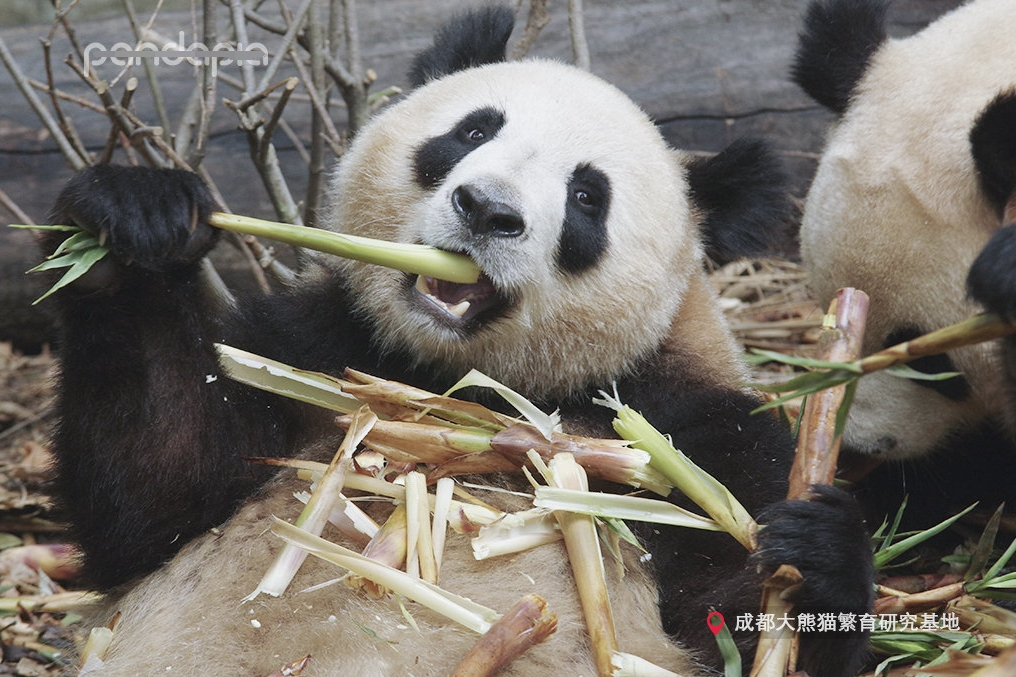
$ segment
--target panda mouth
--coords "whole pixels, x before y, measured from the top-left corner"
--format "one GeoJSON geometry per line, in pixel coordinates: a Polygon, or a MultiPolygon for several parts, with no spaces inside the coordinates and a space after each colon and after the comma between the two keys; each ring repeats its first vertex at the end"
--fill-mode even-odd
{"type": "Polygon", "coordinates": [[[413,288],[418,296],[424,301],[427,309],[434,315],[447,322],[458,324],[473,320],[482,313],[504,305],[507,301],[486,275],[481,274],[476,283],[462,284],[419,275],[413,288]]]}

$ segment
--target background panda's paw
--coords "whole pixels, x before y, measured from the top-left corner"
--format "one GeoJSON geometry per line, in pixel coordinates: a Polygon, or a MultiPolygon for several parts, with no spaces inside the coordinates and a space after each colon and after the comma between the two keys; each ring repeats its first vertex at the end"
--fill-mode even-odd
{"type": "Polygon", "coordinates": [[[798,667],[814,677],[838,677],[855,674],[867,656],[867,634],[856,625],[853,630],[841,631],[840,614],[853,614],[855,619],[861,614],[870,613],[874,599],[874,570],[870,538],[859,507],[851,495],[833,487],[813,487],[814,499],[785,501],[770,506],[759,517],[759,523],[765,525],[759,532],[759,549],[754,556],[763,576],[767,576],[784,563],[796,566],[804,576],[804,583],[792,596],[795,614],[833,614],[837,620],[837,631],[821,631],[802,633],[798,667]]]}
{"type": "Polygon", "coordinates": [[[211,249],[219,231],[206,224],[206,219],[217,206],[208,188],[197,175],[183,170],[99,165],[84,170],[73,177],[58,198],[53,210],[53,222],[76,225],[101,236],[109,249],[122,263],[135,264],[152,271],[166,271],[198,261],[211,249]]]}
{"type": "Polygon", "coordinates": [[[970,296],[989,311],[996,313],[1010,321],[1016,320],[1016,224],[1010,224],[997,230],[978,256],[972,265],[967,278],[967,285],[970,296]]]}
{"type": "Polygon", "coordinates": [[[816,496],[811,500],[788,500],[771,505],[760,515],[759,548],[756,554],[762,572],[767,576],[784,563],[796,566],[806,578],[805,583],[793,600],[797,606],[828,606],[830,611],[866,611],[873,600],[873,566],[870,539],[861,511],[853,497],[840,489],[816,486],[811,489],[816,496]]]}

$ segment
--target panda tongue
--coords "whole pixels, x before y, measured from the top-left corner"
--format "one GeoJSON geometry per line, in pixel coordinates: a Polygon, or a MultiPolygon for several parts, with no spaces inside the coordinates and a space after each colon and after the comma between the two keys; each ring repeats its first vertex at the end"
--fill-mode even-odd
{"type": "Polygon", "coordinates": [[[468,284],[460,284],[429,277],[420,276],[417,281],[417,290],[449,314],[459,318],[465,317],[472,308],[475,312],[474,304],[480,304],[494,295],[495,291],[489,279],[482,275],[476,283],[468,284]]]}

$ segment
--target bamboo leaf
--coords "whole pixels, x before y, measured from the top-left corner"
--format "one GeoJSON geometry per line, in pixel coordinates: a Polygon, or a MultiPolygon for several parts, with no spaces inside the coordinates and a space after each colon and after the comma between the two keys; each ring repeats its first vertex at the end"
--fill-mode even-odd
{"type": "Polygon", "coordinates": [[[876,552],[874,557],[876,569],[880,569],[894,559],[910,549],[943,531],[973,509],[977,505],[975,503],[953,516],[932,527],[890,545],[885,545],[876,552]]]}
{"type": "Polygon", "coordinates": [[[24,224],[8,224],[8,227],[18,229],[45,230],[51,231],[72,232],[80,230],[79,226],[63,225],[46,225],[24,224]]]}
{"type": "Polygon", "coordinates": [[[912,380],[929,381],[940,381],[962,376],[961,372],[951,372],[929,373],[919,371],[905,364],[898,364],[889,367],[883,370],[887,373],[898,377],[907,378],[912,380]]]}
{"type": "Polygon", "coordinates": [[[103,258],[108,253],[107,249],[100,247],[93,247],[62,256],[58,261],[70,258],[72,263],[65,263],[55,267],[70,266],[61,278],[44,294],[34,301],[32,305],[37,304],[57,291],[73,282],[88,272],[92,265],[103,258]]]}
{"type": "Polygon", "coordinates": [[[751,354],[759,357],[748,357],[749,361],[755,363],[774,362],[811,369],[840,370],[859,374],[862,373],[860,361],[848,362],[838,362],[785,354],[780,352],[753,348],[751,354]]]}

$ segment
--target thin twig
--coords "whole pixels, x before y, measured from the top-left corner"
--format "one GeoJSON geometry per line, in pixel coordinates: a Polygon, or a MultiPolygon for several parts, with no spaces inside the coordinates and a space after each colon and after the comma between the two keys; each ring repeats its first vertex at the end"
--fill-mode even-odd
{"type": "Polygon", "coordinates": [[[550,15],[547,8],[549,0],[531,0],[526,24],[522,34],[511,52],[511,59],[516,60],[526,56],[543,28],[550,22],[550,15]]]}
{"type": "MultiPolygon", "coordinates": [[[[314,105],[311,111],[310,163],[308,169],[308,184],[305,195],[304,216],[306,225],[314,226],[317,221],[318,209],[322,196],[326,159],[325,144],[323,139],[329,116],[323,105],[314,105]]],[[[312,19],[308,24],[306,33],[309,41],[310,73],[308,78],[305,66],[294,48],[290,54],[291,60],[300,72],[305,88],[315,101],[321,103],[319,95],[326,95],[328,85],[324,68],[328,50],[323,19],[321,15],[321,3],[317,2],[313,10],[312,19]]]]}
{"type": "Polygon", "coordinates": [[[294,77],[290,77],[284,83],[284,87],[278,102],[274,107],[271,115],[268,121],[263,127],[260,133],[261,137],[256,159],[256,162],[260,164],[266,162],[273,134],[291,94],[298,84],[298,79],[294,77]]]}
{"type": "Polygon", "coordinates": [[[303,0],[294,17],[276,52],[275,56],[262,74],[257,89],[265,89],[271,81],[275,79],[276,72],[292,46],[304,24],[307,14],[316,0],[303,0]]]}
{"type": "Polygon", "coordinates": [[[63,135],[58,124],[52,117],[36,94],[2,38],[0,38],[0,57],[15,83],[39,118],[43,125],[52,136],[67,161],[76,172],[84,169],[87,165],[67,139],[63,135]]]}
{"type": "MultiPolygon", "coordinates": [[[[207,146],[211,130],[211,118],[215,108],[217,79],[209,65],[203,65],[201,72],[201,79],[196,95],[198,106],[197,132],[193,143],[187,155],[187,163],[194,167],[201,166],[207,151],[207,146]]],[[[203,9],[202,38],[206,44],[217,43],[217,34],[213,2],[204,2],[203,9]]],[[[179,146],[181,153],[184,147],[179,146]]]]}
{"type": "Polygon", "coordinates": [[[118,103],[113,98],[109,83],[98,80],[89,74],[73,59],[69,58],[64,60],[97,94],[105,107],[107,113],[111,120],[131,141],[131,146],[139,151],[151,166],[158,167],[166,165],[163,159],[157,155],[149,142],[150,135],[136,138],[138,143],[134,143],[133,133],[135,128],[145,126],[139,121],[132,119],[131,114],[118,103]]]}
{"type": "MultiPolygon", "coordinates": [[[[155,73],[153,59],[141,58],[142,64],[158,118],[162,127],[167,130],[171,129],[169,118],[158,80],[155,73]]],[[[121,0],[128,20],[137,44],[141,43],[144,39],[144,34],[138,22],[132,0],[121,0]]]]}
{"type": "MultiPolygon", "coordinates": [[[[111,125],[109,136],[103,152],[98,160],[97,164],[105,164],[111,161],[114,152],[116,147],[120,132],[119,126],[115,124],[111,125]]],[[[138,85],[138,78],[132,78],[127,81],[120,102],[121,108],[128,109],[134,93],[138,85]]]]}
{"type": "Polygon", "coordinates": [[[76,132],[70,119],[65,116],[59,102],[59,98],[56,93],[55,82],[53,75],[51,53],[51,42],[47,40],[42,40],[43,55],[51,106],[57,118],[61,130],[68,141],[85,163],[89,165],[90,155],[76,132]]]}
{"type": "Polygon", "coordinates": [[[584,70],[590,70],[590,55],[584,27],[584,13],[582,0],[568,0],[571,41],[575,65],[584,70]]]}
{"type": "Polygon", "coordinates": [[[19,207],[7,193],[0,189],[0,205],[7,209],[21,224],[34,225],[34,221],[19,207]]]}
{"type": "MultiPolygon", "coordinates": [[[[59,89],[53,89],[54,94],[59,98],[66,101],[74,103],[84,108],[101,114],[105,113],[103,107],[89,100],[65,92],[59,89]]],[[[28,76],[27,80],[30,85],[36,89],[48,95],[50,94],[52,88],[47,84],[29,77],[28,76]]]]}

